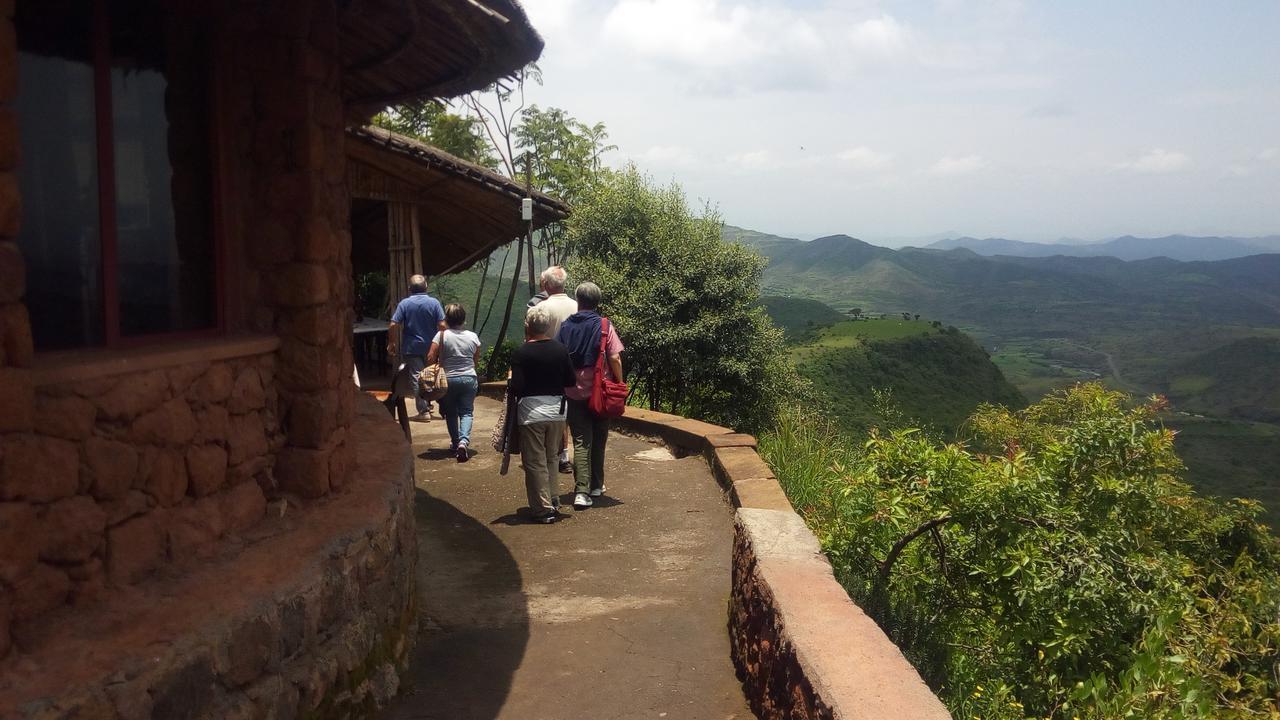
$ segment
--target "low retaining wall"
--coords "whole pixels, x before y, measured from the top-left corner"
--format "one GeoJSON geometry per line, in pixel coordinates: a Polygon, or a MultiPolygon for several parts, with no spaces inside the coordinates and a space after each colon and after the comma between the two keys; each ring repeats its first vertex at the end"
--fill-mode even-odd
{"type": "Polygon", "coordinates": [[[82,610],[170,565],[195,562],[214,555],[223,536],[248,530],[263,518],[277,448],[283,443],[274,382],[276,338],[225,338],[183,351],[125,353],[115,362],[109,355],[86,363],[84,353],[75,353],[62,365],[46,357],[34,372],[30,413],[0,406],[0,550],[0,660],[10,651],[30,652],[53,623],[47,619],[69,606],[82,610]]]}
{"type": "Polygon", "coordinates": [[[64,614],[37,647],[0,667],[0,718],[96,718],[129,720],[145,718],[317,718],[366,716],[395,694],[415,635],[414,583],[417,547],[414,535],[412,457],[401,434],[376,401],[361,397],[348,438],[355,443],[357,460],[341,492],[298,509],[278,503],[268,506],[267,518],[222,555],[178,577],[158,576],[120,591],[87,612],[64,614]]]}
{"type": "MultiPolygon", "coordinates": [[[[880,628],[852,601],[837,580],[814,535],[792,508],[768,465],[757,455],[755,438],[722,427],[663,413],[628,407],[625,415],[612,423],[617,430],[661,439],[684,452],[703,454],[736,510],[729,626],[732,658],[752,709],[762,719],[945,720],[952,716],[880,628]]],[[[481,393],[501,398],[505,383],[484,383],[481,393]]]]}

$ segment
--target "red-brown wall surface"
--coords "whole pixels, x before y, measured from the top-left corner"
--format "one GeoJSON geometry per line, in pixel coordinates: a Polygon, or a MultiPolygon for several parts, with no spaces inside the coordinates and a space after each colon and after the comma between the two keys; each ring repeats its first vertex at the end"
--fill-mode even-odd
{"type": "Polygon", "coordinates": [[[174,352],[176,341],[125,349],[91,349],[48,357],[34,353],[25,296],[24,267],[17,240],[21,204],[16,175],[20,142],[13,111],[18,61],[13,0],[0,0],[0,657],[38,645],[41,626],[61,608],[89,603],[158,569],[209,552],[226,533],[248,529],[263,516],[268,498],[318,499],[345,488],[354,462],[354,441],[348,437],[353,415],[349,201],[345,184],[344,123],[335,3],[309,0],[237,2],[205,9],[214,36],[215,228],[221,237],[225,335],[205,340],[217,361],[174,352]],[[232,352],[245,336],[259,343],[245,352],[232,352]],[[74,382],[77,366],[94,379],[74,382]],[[175,358],[169,365],[155,360],[166,353],[175,358]]]}

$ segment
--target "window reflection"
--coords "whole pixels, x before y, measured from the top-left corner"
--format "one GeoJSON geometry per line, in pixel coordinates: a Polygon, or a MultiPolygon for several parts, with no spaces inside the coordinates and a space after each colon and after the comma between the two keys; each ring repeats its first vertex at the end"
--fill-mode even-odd
{"type": "Polygon", "coordinates": [[[156,70],[112,68],[112,96],[116,186],[116,206],[121,329],[124,336],[207,328],[214,324],[212,283],[214,268],[204,182],[189,188],[192,179],[207,176],[207,128],[203,122],[192,119],[194,108],[174,108],[176,112],[166,113],[167,83],[165,76],[156,70]],[[180,232],[177,224],[180,217],[186,222],[180,232]],[[186,180],[185,194],[180,189],[180,180],[186,180]]]}
{"type": "Polygon", "coordinates": [[[26,302],[36,345],[44,350],[98,344],[103,341],[97,158],[92,66],[88,63],[89,37],[85,27],[78,43],[70,41],[76,28],[68,27],[59,44],[70,57],[46,56],[24,51],[19,54],[20,94],[16,107],[22,143],[19,177],[23,207],[23,219],[18,239],[26,262],[27,286],[26,302]]]}
{"type": "Polygon", "coordinates": [[[212,199],[207,32],[195,22],[131,0],[89,3],[62,0],[18,2],[14,20],[19,42],[20,89],[17,104],[22,160],[19,176],[24,220],[19,238],[28,268],[27,298],[38,350],[98,345],[116,338],[214,328],[216,321],[216,267],[210,207],[212,199]],[[114,224],[102,228],[99,203],[113,198],[114,224]],[[118,324],[106,325],[112,315],[104,309],[118,309],[118,324]],[[99,167],[114,181],[101,185],[99,167]],[[109,55],[94,56],[93,48],[109,49],[109,55]],[[111,143],[108,154],[98,140],[111,143]]]}
{"type": "Polygon", "coordinates": [[[203,31],[175,16],[138,11],[136,2],[112,2],[112,95],[121,330],[124,336],[205,329],[214,326],[214,258],[209,206],[211,195],[207,73],[203,31]]]}

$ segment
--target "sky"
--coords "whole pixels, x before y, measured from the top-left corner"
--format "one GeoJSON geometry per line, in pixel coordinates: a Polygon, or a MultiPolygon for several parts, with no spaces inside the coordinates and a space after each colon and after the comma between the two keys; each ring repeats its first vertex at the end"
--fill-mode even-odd
{"type": "Polygon", "coordinates": [[[1001,0],[521,0],[547,45],[540,62],[545,84],[529,91],[530,103],[561,108],[587,123],[604,122],[617,149],[608,159],[614,167],[633,162],[659,182],[678,181],[693,202],[710,202],[730,224],[803,239],[839,232],[878,242],[955,235],[1046,241],[1067,237],[1091,240],[1128,234],[1280,235],[1280,3],[1273,0],[1135,0],[1028,2],[1001,0]]]}

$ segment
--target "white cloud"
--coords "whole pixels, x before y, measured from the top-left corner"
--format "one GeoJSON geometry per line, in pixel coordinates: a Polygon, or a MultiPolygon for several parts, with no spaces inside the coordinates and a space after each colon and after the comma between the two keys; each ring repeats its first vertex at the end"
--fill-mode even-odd
{"type": "Polygon", "coordinates": [[[763,149],[740,153],[736,153],[726,158],[727,162],[733,165],[739,166],[745,169],[758,170],[775,167],[778,163],[773,154],[770,151],[763,149]]]}
{"type": "Polygon", "coordinates": [[[635,157],[636,162],[643,166],[655,166],[665,168],[684,168],[693,166],[697,164],[697,160],[693,151],[686,147],[677,145],[653,145],[635,157]]]}
{"type": "Polygon", "coordinates": [[[1176,172],[1188,167],[1191,163],[1191,158],[1184,153],[1157,148],[1151,150],[1134,160],[1120,163],[1117,168],[1143,174],[1164,174],[1176,172]]]}
{"type": "Polygon", "coordinates": [[[553,35],[568,27],[573,19],[576,10],[577,0],[522,0],[521,5],[532,23],[537,30],[545,35],[553,35]]]}
{"type": "Polygon", "coordinates": [[[988,163],[980,155],[971,155],[962,156],[947,156],[940,159],[928,169],[930,174],[941,177],[951,177],[973,173],[986,167],[988,163]]]}
{"type": "Polygon", "coordinates": [[[606,37],[645,57],[697,68],[748,70],[751,63],[767,58],[807,61],[820,57],[825,44],[817,31],[802,17],[784,7],[738,3],[722,3],[718,0],[621,0],[604,19],[603,30],[606,37]]]}
{"type": "Polygon", "coordinates": [[[1051,119],[1071,117],[1076,114],[1074,108],[1062,102],[1051,102],[1045,104],[1039,105],[1032,108],[1027,112],[1028,117],[1040,119],[1051,119]]]}
{"type": "Polygon", "coordinates": [[[849,167],[860,170],[879,170],[888,167],[892,161],[892,155],[880,152],[864,146],[859,146],[844,150],[836,154],[836,158],[849,167]]]}
{"type": "Polygon", "coordinates": [[[859,56],[877,59],[894,59],[906,54],[910,41],[908,28],[888,14],[855,23],[849,34],[849,47],[859,56]]]}
{"type": "Polygon", "coordinates": [[[1280,159],[1280,148],[1272,147],[1263,150],[1258,154],[1258,159],[1264,161],[1271,161],[1280,159]]]}

